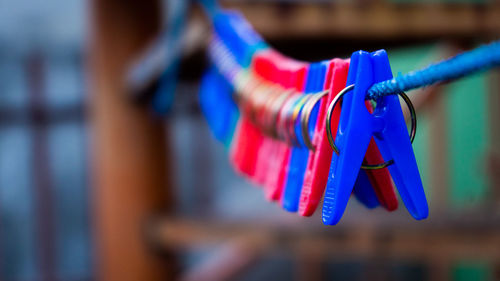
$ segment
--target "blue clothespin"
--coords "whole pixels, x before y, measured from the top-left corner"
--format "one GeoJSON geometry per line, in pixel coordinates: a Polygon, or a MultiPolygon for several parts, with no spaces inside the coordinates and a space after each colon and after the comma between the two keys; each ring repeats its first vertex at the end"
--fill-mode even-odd
{"type": "MultiPolygon", "coordinates": [[[[200,93],[200,102],[205,115],[216,138],[224,142],[225,146],[229,148],[239,115],[238,109],[232,99],[231,95],[234,90],[223,77],[219,74],[216,75],[217,70],[209,70],[202,81],[200,93]],[[210,85],[214,83],[218,85],[210,85]]],[[[231,11],[217,9],[212,10],[213,18],[214,32],[220,42],[231,54],[236,63],[243,68],[248,67],[255,52],[268,47],[262,39],[251,27],[241,14],[231,11]]]]}
{"type": "Polygon", "coordinates": [[[378,199],[366,172],[360,169],[354,187],[353,192],[357,200],[363,204],[366,208],[372,209],[377,207],[381,204],[378,199]]]}
{"type": "Polygon", "coordinates": [[[366,92],[373,83],[393,78],[387,55],[384,50],[371,53],[360,51],[353,53],[346,85],[354,84],[354,89],[345,95],[343,103],[339,126],[335,142],[340,151],[339,155],[333,154],[330,170],[330,174],[325,193],[323,208],[323,224],[332,225],[338,223],[344,212],[370,140],[373,135],[385,161],[393,159],[394,164],[389,166],[389,170],[397,187],[402,199],[410,213],[416,220],[425,219],[428,215],[428,207],[418,169],[398,97],[394,95],[386,96],[377,100],[377,106],[373,114],[369,113],[365,105],[366,92]]]}
{"type": "Polygon", "coordinates": [[[201,81],[199,97],[201,110],[207,121],[210,128],[216,139],[224,143],[227,148],[232,138],[232,134],[236,125],[236,121],[239,116],[239,112],[237,106],[232,98],[233,87],[232,87],[217,70],[216,68],[212,66],[204,74],[201,81]]]}
{"type": "Polygon", "coordinates": [[[254,53],[259,50],[267,48],[268,46],[260,36],[239,12],[230,10],[218,10],[213,17],[213,25],[214,31],[226,47],[231,51],[239,65],[245,68],[249,66],[254,53]]]}
{"type": "MultiPolygon", "coordinates": [[[[291,212],[297,212],[306,168],[309,155],[309,150],[305,146],[301,130],[300,117],[301,111],[294,127],[300,146],[292,149],[287,178],[283,199],[283,208],[291,212]]],[[[374,191],[367,175],[362,171],[359,176],[354,188],[354,193],[357,199],[367,207],[372,208],[379,206],[379,202],[374,191]]],[[[330,61],[325,61],[311,64],[308,73],[305,89],[305,93],[321,92],[324,88],[326,71],[330,61]]],[[[313,108],[308,126],[309,130],[309,135],[313,136],[319,108],[319,102],[313,108]]]]}
{"type": "MultiPolygon", "coordinates": [[[[288,173],[285,185],[282,204],[284,209],[291,212],[297,212],[305,172],[309,155],[309,151],[304,142],[301,130],[300,117],[301,113],[300,112],[294,127],[296,135],[300,145],[301,146],[292,148],[288,173]]],[[[305,94],[323,91],[326,72],[329,61],[313,63],[309,66],[305,88],[305,94]]],[[[309,134],[313,135],[319,108],[319,103],[312,109],[309,125],[309,134]]]]}

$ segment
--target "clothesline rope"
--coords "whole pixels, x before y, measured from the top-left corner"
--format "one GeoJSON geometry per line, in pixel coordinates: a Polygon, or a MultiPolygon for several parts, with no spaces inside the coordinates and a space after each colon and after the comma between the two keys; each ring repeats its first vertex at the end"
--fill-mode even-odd
{"type": "Polygon", "coordinates": [[[479,71],[488,69],[500,65],[500,41],[496,41],[489,44],[481,46],[475,49],[461,53],[449,59],[436,63],[430,65],[422,69],[413,71],[406,74],[398,74],[395,78],[374,84],[367,92],[367,98],[376,99],[388,95],[395,94],[433,84],[439,82],[459,78],[473,73],[479,71]]]}

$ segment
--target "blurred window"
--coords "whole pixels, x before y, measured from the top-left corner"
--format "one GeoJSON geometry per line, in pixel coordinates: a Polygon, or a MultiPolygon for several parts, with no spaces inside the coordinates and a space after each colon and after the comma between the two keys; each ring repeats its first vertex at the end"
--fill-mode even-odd
{"type": "Polygon", "coordinates": [[[80,0],[65,1],[61,0],[42,1],[14,0],[4,0],[1,5],[8,8],[0,9],[0,251],[0,280],[92,280],[88,201],[88,130],[85,115],[84,41],[86,37],[86,1],[80,0]]]}

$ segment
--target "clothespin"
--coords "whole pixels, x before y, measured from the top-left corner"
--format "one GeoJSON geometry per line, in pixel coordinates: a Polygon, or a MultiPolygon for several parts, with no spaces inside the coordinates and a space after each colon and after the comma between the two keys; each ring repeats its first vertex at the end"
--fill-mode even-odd
{"type": "Polygon", "coordinates": [[[223,143],[228,147],[233,137],[234,129],[239,116],[239,111],[232,97],[233,88],[228,82],[217,70],[213,65],[204,74],[201,81],[199,97],[201,110],[215,138],[223,143]]]}
{"type": "MultiPolygon", "coordinates": [[[[327,181],[330,163],[333,152],[328,142],[326,134],[326,124],[325,117],[328,106],[333,100],[337,93],[342,90],[345,85],[349,64],[348,60],[337,59],[333,59],[330,64],[326,72],[325,87],[329,92],[326,97],[321,100],[318,113],[318,121],[316,125],[315,131],[312,137],[312,145],[315,149],[310,151],[309,155],[299,202],[299,213],[303,216],[309,216],[313,214],[323,195],[324,190],[327,181]]],[[[336,131],[336,128],[340,114],[340,108],[336,108],[333,113],[332,124],[332,130],[336,131]]]]}
{"type": "Polygon", "coordinates": [[[353,89],[345,94],[335,144],[339,151],[339,155],[333,152],[330,170],[330,174],[326,188],[323,207],[323,224],[332,225],[338,223],[342,216],[355,183],[366,151],[373,136],[384,160],[392,160],[393,164],[388,167],[404,203],[412,216],[417,219],[425,219],[428,215],[428,207],[410,140],[405,123],[398,97],[394,95],[386,96],[379,99],[373,114],[370,114],[365,104],[365,98],[368,88],[374,83],[393,78],[386,52],[383,50],[371,53],[361,51],[353,53],[346,86],[354,84],[353,89]]]}
{"type": "Polygon", "coordinates": [[[245,19],[240,12],[233,10],[221,10],[223,9],[215,11],[213,18],[213,25],[214,31],[234,56],[238,64],[245,68],[249,66],[252,60],[254,53],[259,50],[266,49],[269,47],[267,44],[245,19]]]}
{"type": "MultiPolygon", "coordinates": [[[[373,200],[373,191],[377,199],[377,203],[380,203],[387,211],[395,211],[398,207],[398,200],[395,193],[395,188],[389,172],[388,168],[383,168],[379,169],[367,170],[360,171],[361,177],[366,175],[374,190],[367,191],[369,192],[368,198],[363,198],[357,197],[360,201],[364,199],[373,200]]],[[[373,137],[371,138],[363,163],[369,165],[376,165],[384,162],[384,160],[373,137]]],[[[373,108],[369,100],[364,103],[371,114],[373,112],[373,108]]],[[[355,185],[355,195],[359,194],[356,190],[357,185],[355,185]]],[[[371,203],[362,202],[367,206],[371,203]]],[[[375,208],[377,204],[373,204],[375,208]]]]}
{"type": "MultiPolygon", "coordinates": [[[[265,189],[266,197],[270,200],[280,200],[282,196],[286,177],[288,173],[288,167],[291,151],[291,145],[281,142],[277,144],[274,152],[276,156],[270,159],[269,164],[268,175],[266,180],[265,189]]],[[[287,59],[281,63],[281,67],[286,70],[282,76],[282,86],[287,89],[292,89],[298,92],[303,93],[304,90],[306,74],[309,66],[308,63],[287,59]]],[[[288,104],[292,103],[295,101],[291,98],[288,104]]]]}
{"type": "MultiPolygon", "coordinates": [[[[243,68],[247,68],[250,63],[253,54],[259,50],[267,48],[267,44],[264,42],[239,13],[232,11],[219,10],[214,13],[213,19],[214,29],[217,36],[234,57],[237,63],[243,68]]],[[[239,120],[231,141],[230,158],[236,170],[252,178],[255,172],[256,152],[256,147],[260,142],[262,135],[258,128],[253,124],[243,115],[239,120]]]]}
{"type": "MultiPolygon", "coordinates": [[[[322,197],[327,182],[332,154],[333,152],[328,142],[326,135],[326,124],[325,120],[327,108],[337,94],[345,85],[349,63],[347,60],[333,59],[328,68],[325,81],[325,89],[329,89],[328,95],[320,100],[319,113],[318,112],[319,120],[314,131],[313,138],[309,145],[310,149],[302,189],[300,196],[299,213],[304,216],[309,216],[313,214],[322,197]]],[[[393,210],[397,208],[397,199],[394,193],[393,184],[387,169],[361,171],[354,188],[354,193],[357,199],[369,208],[373,208],[379,205],[379,201],[387,210],[393,210]]],[[[384,162],[376,145],[372,140],[365,156],[365,162],[372,164],[384,162]]],[[[333,113],[332,130],[336,132],[341,109],[337,107],[333,113]]],[[[367,107],[371,108],[371,104],[367,103],[367,107]]]]}
{"type": "MultiPolygon", "coordinates": [[[[279,85],[283,75],[283,70],[278,67],[285,58],[275,51],[271,49],[267,49],[267,50],[257,53],[252,62],[252,72],[257,76],[269,83],[279,85]]],[[[275,158],[276,147],[279,143],[279,140],[275,140],[268,136],[264,136],[259,147],[257,156],[256,171],[254,177],[255,182],[260,185],[264,185],[268,176],[270,159],[275,158]]]]}
{"type": "MultiPolygon", "coordinates": [[[[268,47],[258,35],[251,28],[241,15],[235,12],[221,10],[216,12],[213,18],[217,37],[221,37],[225,39],[221,40],[224,47],[230,50],[232,56],[238,63],[247,64],[254,52],[260,48],[268,47]]],[[[246,174],[255,181],[259,183],[276,181],[276,176],[270,174],[271,180],[263,180],[270,175],[262,176],[270,171],[275,171],[267,168],[268,161],[263,161],[259,165],[259,156],[255,157],[252,152],[257,150],[261,154],[266,156],[266,160],[271,155],[285,149],[282,145],[280,149],[273,149],[281,146],[273,140],[269,140],[252,127],[246,120],[242,120],[241,125],[246,128],[237,131],[246,131],[249,139],[238,138],[239,134],[235,134],[237,140],[240,140],[246,149],[242,151],[238,142],[234,145],[232,150],[240,153],[232,153],[236,168],[246,174]],[[261,169],[257,173],[255,169],[261,169]]],[[[373,193],[369,193],[370,189],[360,189],[368,192],[359,192],[355,189],[356,196],[368,206],[371,207],[369,203],[373,193]]],[[[281,181],[288,170],[289,165],[284,164],[280,169],[279,175],[277,179],[281,181]]],[[[272,187],[270,190],[278,191],[283,188],[272,187]]],[[[223,134],[226,135],[233,135],[231,131],[223,134]]],[[[233,114],[228,116],[237,118],[237,114],[233,114]]],[[[275,71],[268,71],[268,73],[278,73],[275,71]]],[[[226,145],[231,141],[226,140],[226,145]]],[[[279,63],[284,66],[287,63],[279,63]]],[[[236,122],[228,122],[233,125],[236,122]]],[[[227,128],[234,128],[234,126],[230,126],[227,128]]],[[[285,58],[280,59],[286,62],[285,58]]],[[[218,132],[220,136],[223,132],[218,132]]],[[[267,184],[267,186],[272,186],[272,184],[267,184]]],[[[376,202],[376,200],[371,200],[371,202],[376,202]]],[[[282,74],[278,77],[284,77],[282,74]]]]}
{"type": "MultiPolygon", "coordinates": [[[[298,115],[299,115],[294,125],[294,129],[300,146],[292,148],[287,176],[282,200],[283,208],[291,212],[296,212],[298,209],[299,201],[305,172],[309,155],[309,149],[305,144],[304,136],[302,135],[301,126],[302,109],[298,115]]],[[[312,63],[309,68],[307,75],[305,90],[305,94],[320,92],[324,87],[326,75],[326,71],[329,67],[331,61],[323,61],[325,62],[312,63]]],[[[310,131],[314,130],[318,113],[319,104],[318,102],[315,106],[309,109],[310,119],[308,126],[310,131]]],[[[309,136],[313,134],[313,132],[309,132],[309,136]]]]}

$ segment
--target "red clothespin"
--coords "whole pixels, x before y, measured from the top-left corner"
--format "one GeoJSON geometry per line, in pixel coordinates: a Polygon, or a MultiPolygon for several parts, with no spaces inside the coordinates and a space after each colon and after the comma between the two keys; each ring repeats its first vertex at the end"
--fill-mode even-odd
{"type": "MultiPolygon", "coordinates": [[[[263,135],[257,126],[251,122],[251,121],[240,105],[241,115],[235,130],[234,137],[230,150],[230,160],[236,171],[242,173],[251,179],[254,178],[257,158],[258,149],[262,141],[263,135]]],[[[246,89],[245,90],[249,92],[255,91],[259,86],[254,79],[248,79],[249,82],[245,85],[246,89]]]]}
{"type": "MultiPolygon", "coordinates": [[[[385,209],[389,211],[395,211],[398,207],[398,200],[395,193],[395,188],[389,172],[388,168],[383,168],[381,169],[359,171],[362,172],[366,172],[370,182],[380,203],[385,209]]],[[[374,137],[370,141],[367,151],[365,155],[363,163],[370,165],[374,165],[385,162],[375,142],[374,137]]],[[[373,108],[370,102],[366,101],[365,103],[370,113],[373,113],[373,108]]]]}
{"type": "MultiPolygon", "coordinates": [[[[282,71],[277,64],[284,59],[280,54],[273,50],[269,49],[255,55],[252,62],[252,70],[254,74],[270,84],[279,84],[279,80],[282,75],[282,71]]],[[[255,170],[254,180],[257,184],[264,185],[266,180],[269,169],[269,160],[277,156],[275,154],[276,149],[275,148],[279,143],[279,141],[268,136],[264,136],[257,152],[256,172],[255,170]]]]}
{"type": "MultiPolygon", "coordinates": [[[[288,171],[288,165],[291,152],[291,148],[289,144],[280,141],[275,148],[275,155],[277,156],[270,159],[265,191],[266,193],[266,197],[270,200],[280,200],[282,196],[285,181],[288,171]]],[[[293,89],[299,92],[303,93],[305,84],[308,65],[307,63],[287,59],[281,62],[281,67],[286,71],[281,77],[281,85],[287,89],[293,89]]]]}
{"type": "MultiPolygon", "coordinates": [[[[313,214],[317,207],[322,197],[327,182],[331,159],[333,151],[330,146],[326,134],[326,111],[328,106],[338,93],[345,87],[345,83],[347,76],[349,64],[349,60],[333,59],[327,71],[327,76],[325,80],[325,85],[329,85],[330,91],[327,96],[320,101],[320,107],[318,113],[318,119],[314,135],[312,141],[315,151],[311,151],[309,156],[299,203],[299,213],[303,216],[309,216],[313,214]]],[[[333,112],[332,119],[332,132],[336,132],[340,113],[340,107],[333,112]]]]}
{"type": "Polygon", "coordinates": [[[253,177],[255,172],[256,152],[255,148],[261,140],[262,136],[261,132],[250,121],[247,117],[241,116],[235,131],[234,141],[231,148],[230,155],[230,161],[238,172],[240,172],[249,177],[253,177]]]}

